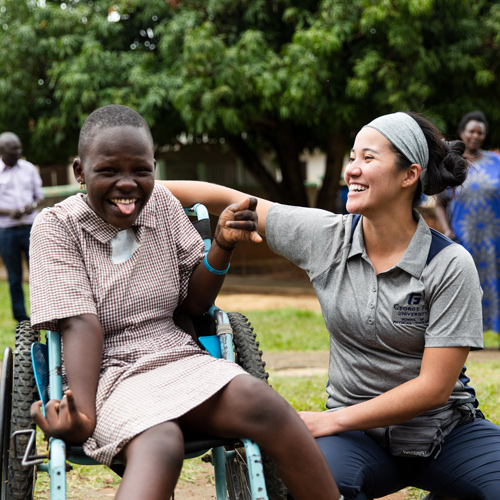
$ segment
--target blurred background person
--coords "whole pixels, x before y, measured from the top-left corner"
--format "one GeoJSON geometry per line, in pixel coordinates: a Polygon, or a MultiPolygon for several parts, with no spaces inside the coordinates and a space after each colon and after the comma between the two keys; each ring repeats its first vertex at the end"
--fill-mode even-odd
{"type": "Polygon", "coordinates": [[[22,145],[18,136],[10,132],[0,133],[0,255],[6,268],[8,280],[13,316],[17,322],[29,319],[25,306],[22,284],[23,276],[23,263],[22,259],[24,254],[27,263],[29,263],[29,242],[31,227],[37,212],[38,203],[43,199],[41,178],[35,166],[26,160],[21,159],[22,151],[22,145]]]}
{"type": "Polygon", "coordinates": [[[470,162],[468,177],[464,184],[453,192],[449,190],[438,195],[436,202],[436,216],[443,229],[444,234],[460,243],[471,253],[477,268],[483,291],[483,315],[484,331],[491,330],[500,335],[500,168],[500,158],[497,153],[480,149],[488,132],[488,122],[484,113],[480,111],[473,111],[464,115],[458,126],[460,137],[466,146],[466,153],[470,162]]]}

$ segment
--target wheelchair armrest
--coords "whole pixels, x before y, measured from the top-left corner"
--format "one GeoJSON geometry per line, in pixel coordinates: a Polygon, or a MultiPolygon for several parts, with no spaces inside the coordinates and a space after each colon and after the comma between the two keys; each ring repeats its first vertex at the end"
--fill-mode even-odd
{"type": "Polygon", "coordinates": [[[49,399],[49,373],[48,350],[47,345],[39,342],[36,342],[31,345],[31,357],[34,376],[40,399],[41,399],[43,404],[42,406],[44,416],[45,414],[45,406],[49,399]]]}

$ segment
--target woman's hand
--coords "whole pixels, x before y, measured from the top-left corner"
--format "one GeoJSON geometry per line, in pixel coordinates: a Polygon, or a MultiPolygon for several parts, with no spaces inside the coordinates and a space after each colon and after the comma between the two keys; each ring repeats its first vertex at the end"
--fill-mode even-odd
{"type": "Polygon", "coordinates": [[[253,197],[249,197],[240,203],[231,205],[221,213],[215,233],[216,241],[224,246],[231,247],[237,242],[242,241],[252,241],[258,244],[263,240],[257,231],[258,227],[258,217],[256,209],[257,205],[257,199],[253,197]]]}
{"type": "Polygon", "coordinates": [[[72,391],[68,389],[65,393],[61,401],[57,400],[51,400],[46,404],[45,409],[46,418],[41,412],[42,401],[34,402],[31,409],[31,416],[34,421],[47,436],[61,439],[70,444],[80,444],[93,434],[95,423],[86,415],[78,411],[72,391]]]}
{"type": "MultiPolygon", "coordinates": [[[[420,372],[417,377],[406,382],[368,400],[333,411],[321,412],[298,412],[300,416],[314,437],[333,435],[347,431],[360,430],[389,426],[407,421],[432,409],[443,405],[447,403],[466,360],[470,347],[425,347],[420,372]]],[[[473,307],[481,307],[477,301],[473,307]]]]}
{"type": "Polygon", "coordinates": [[[318,412],[302,411],[297,413],[306,425],[313,436],[316,438],[335,434],[336,432],[334,424],[334,412],[318,412]]]}

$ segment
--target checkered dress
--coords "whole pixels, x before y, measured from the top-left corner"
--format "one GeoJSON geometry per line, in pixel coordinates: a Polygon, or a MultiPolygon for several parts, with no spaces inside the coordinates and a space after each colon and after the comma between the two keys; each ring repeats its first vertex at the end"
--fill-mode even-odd
{"type": "Polygon", "coordinates": [[[213,358],[199,348],[189,335],[173,324],[173,312],[186,296],[191,272],[202,258],[203,243],[178,202],[165,187],[157,186],[133,228],[139,247],[126,262],[114,264],[111,258],[111,239],[118,233],[118,229],[104,222],[86,203],[82,194],[71,197],[38,215],[32,230],[30,287],[32,324],[35,329],[58,330],[58,319],[93,313],[99,317],[104,333],[103,357],[96,399],[97,424],[93,436],[84,443],[85,453],[105,464],[110,464],[113,458],[132,438],[150,427],[179,417],[209,398],[236,376],[245,372],[234,363],[213,358]]]}

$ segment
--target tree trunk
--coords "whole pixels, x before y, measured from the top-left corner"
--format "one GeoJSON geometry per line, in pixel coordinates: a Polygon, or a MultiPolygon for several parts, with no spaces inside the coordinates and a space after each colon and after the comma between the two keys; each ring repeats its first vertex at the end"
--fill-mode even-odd
{"type": "Polygon", "coordinates": [[[326,166],[325,173],[321,189],[319,191],[316,202],[316,207],[335,212],[338,210],[338,198],[340,187],[339,183],[341,176],[344,157],[346,153],[348,135],[344,132],[339,132],[328,139],[326,147],[326,166]]]}
{"type": "Polygon", "coordinates": [[[290,201],[288,203],[300,206],[309,206],[305,182],[305,170],[304,166],[300,160],[300,155],[304,149],[300,145],[300,139],[298,133],[290,122],[286,122],[278,129],[278,133],[268,136],[268,140],[272,143],[276,153],[278,164],[281,170],[283,189],[290,201]]]}
{"type": "Polygon", "coordinates": [[[243,162],[244,166],[257,181],[264,190],[271,201],[300,206],[309,206],[308,201],[303,166],[300,160],[301,150],[291,124],[284,124],[280,130],[270,129],[260,132],[273,147],[282,176],[282,182],[277,182],[262,163],[257,153],[241,137],[233,136],[227,138],[230,145],[243,162]]]}
{"type": "Polygon", "coordinates": [[[283,203],[287,203],[286,195],[282,190],[280,184],[276,181],[263,164],[256,153],[241,137],[235,136],[225,136],[231,147],[237,155],[242,161],[245,168],[255,179],[265,192],[267,197],[272,201],[283,203]]]}
{"type": "MultiPolygon", "coordinates": [[[[288,123],[282,126],[277,134],[275,129],[261,130],[261,133],[272,146],[275,152],[277,161],[282,174],[282,182],[277,182],[261,161],[256,151],[251,148],[245,140],[238,136],[231,136],[227,137],[228,142],[237,155],[241,158],[245,167],[264,190],[268,198],[272,201],[300,206],[309,206],[305,181],[305,169],[299,158],[302,151],[300,144],[300,138],[295,136],[295,131],[292,124],[288,123]]],[[[326,168],[322,186],[318,193],[316,207],[334,212],[338,210],[339,182],[342,170],[344,156],[346,152],[348,135],[342,131],[330,137],[326,145],[326,168]]]]}

